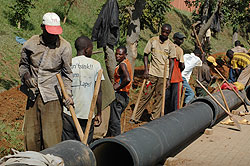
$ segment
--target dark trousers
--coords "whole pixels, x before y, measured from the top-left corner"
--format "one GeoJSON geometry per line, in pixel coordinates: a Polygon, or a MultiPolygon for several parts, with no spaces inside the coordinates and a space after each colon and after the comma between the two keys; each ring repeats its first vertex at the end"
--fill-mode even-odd
{"type": "Polygon", "coordinates": [[[121,134],[121,130],[120,121],[122,112],[125,110],[129,102],[129,98],[126,92],[117,92],[115,93],[116,99],[111,103],[110,108],[110,114],[109,125],[108,129],[107,136],[110,137],[116,136],[121,134]]]}
{"type": "MultiPolygon", "coordinates": [[[[72,117],[64,113],[63,114],[63,128],[62,139],[63,141],[68,140],[76,140],[81,141],[76,128],[72,117]]],[[[87,142],[87,144],[91,144],[89,143],[93,142],[94,124],[94,119],[92,119],[91,125],[87,142]]],[[[82,119],[78,118],[78,120],[83,131],[84,134],[86,127],[88,119],[82,119]]]]}
{"type": "Polygon", "coordinates": [[[180,83],[171,83],[170,87],[166,90],[165,103],[164,114],[167,114],[176,110],[179,109],[180,101],[180,92],[179,94],[180,87],[179,89],[180,83]]]}
{"type": "Polygon", "coordinates": [[[46,103],[44,103],[40,94],[36,98],[35,102],[33,102],[29,100],[27,102],[27,106],[25,114],[24,131],[24,137],[25,147],[27,151],[40,151],[46,148],[48,148],[52,146],[61,142],[62,132],[62,106],[59,100],[50,101],[46,103]]]}

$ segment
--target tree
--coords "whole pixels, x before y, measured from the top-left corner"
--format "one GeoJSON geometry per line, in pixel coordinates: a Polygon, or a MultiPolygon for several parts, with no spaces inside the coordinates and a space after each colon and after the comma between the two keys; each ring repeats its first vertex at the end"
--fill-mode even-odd
{"type": "Polygon", "coordinates": [[[132,66],[132,70],[134,71],[135,61],[137,57],[137,47],[140,36],[140,31],[146,28],[149,28],[152,32],[156,33],[164,22],[165,20],[165,16],[166,12],[170,10],[171,8],[170,4],[171,0],[136,0],[135,2],[131,0],[119,0],[120,14],[121,31],[122,35],[120,36],[126,36],[126,46],[128,50],[128,58],[130,61],[132,66]]]}
{"type": "MultiPolygon", "coordinates": [[[[220,18],[221,24],[221,26],[229,24],[229,25],[233,27],[234,35],[235,36],[237,35],[238,29],[244,29],[247,31],[249,23],[248,23],[250,19],[249,0],[219,0],[215,1],[209,0],[185,0],[185,2],[188,7],[195,6],[198,11],[198,15],[195,10],[193,13],[193,19],[194,21],[198,21],[198,20],[202,22],[202,27],[198,35],[201,42],[206,30],[206,29],[210,27],[216,14],[218,14],[222,17],[220,18]]],[[[233,40],[237,40],[237,37],[236,39],[233,40]]]]}
{"type": "Polygon", "coordinates": [[[12,19],[15,24],[17,25],[18,29],[22,28],[21,27],[21,25],[25,20],[27,16],[30,17],[30,10],[31,8],[35,8],[35,6],[33,2],[32,1],[34,0],[16,0],[15,4],[14,4],[8,8],[12,9],[13,13],[12,19]]]}
{"type": "Polygon", "coordinates": [[[63,0],[64,2],[64,16],[63,23],[64,25],[66,21],[70,10],[73,5],[77,5],[78,4],[78,0],[63,0]]]}

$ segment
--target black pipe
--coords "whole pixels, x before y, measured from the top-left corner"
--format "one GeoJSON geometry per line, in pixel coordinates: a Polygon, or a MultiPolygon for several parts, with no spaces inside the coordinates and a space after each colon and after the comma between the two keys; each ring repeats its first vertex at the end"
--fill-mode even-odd
{"type": "Polygon", "coordinates": [[[245,101],[246,104],[250,106],[250,85],[248,85],[245,89],[246,96],[245,101]]]}
{"type": "MultiPolygon", "coordinates": [[[[95,155],[97,163],[97,166],[111,166],[115,165],[124,166],[152,166],[158,163],[167,157],[182,145],[183,145],[199,133],[208,127],[214,125],[217,119],[225,115],[224,111],[208,96],[203,98],[199,98],[194,101],[190,105],[157,119],[137,128],[135,128],[121,135],[111,138],[101,139],[91,144],[90,147],[93,151],[95,155]]],[[[240,106],[241,102],[237,96],[232,91],[224,90],[224,94],[228,103],[230,109],[240,106]]],[[[224,105],[224,103],[219,93],[216,93],[214,96],[220,103],[224,105]]]]}
{"type": "Polygon", "coordinates": [[[40,151],[40,153],[45,154],[52,154],[56,156],[61,157],[64,161],[65,166],[96,166],[96,162],[95,157],[91,149],[82,143],[78,141],[72,140],[67,140],[55,145],[55,146],[40,151]]]}

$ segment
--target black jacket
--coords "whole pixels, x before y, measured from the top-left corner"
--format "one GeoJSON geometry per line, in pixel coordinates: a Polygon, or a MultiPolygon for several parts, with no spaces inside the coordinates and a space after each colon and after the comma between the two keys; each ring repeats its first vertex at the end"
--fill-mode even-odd
{"type": "Polygon", "coordinates": [[[118,4],[116,0],[108,0],[104,5],[102,8],[101,12],[100,12],[96,21],[93,28],[92,33],[92,41],[97,41],[97,48],[104,47],[108,44],[112,46],[116,45],[119,39],[119,9],[118,4]]]}

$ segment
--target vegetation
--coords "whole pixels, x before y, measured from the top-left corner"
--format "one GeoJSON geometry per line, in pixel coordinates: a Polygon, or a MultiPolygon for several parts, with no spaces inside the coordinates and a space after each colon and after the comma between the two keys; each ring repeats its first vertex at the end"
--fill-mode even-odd
{"type": "MultiPolygon", "coordinates": [[[[16,0],[0,0],[1,5],[0,8],[0,18],[1,20],[0,27],[0,91],[8,89],[19,84],[20,82],[18,74],[18,65],[20,57],[20,50],[22,46],[15,41],[15,37],[18,36],[27,39],[36,34],[41,34],[40,24],[41,24],[43,14],[47,12],[56,12],[63,20],[65,9],[61,0],[43,0],[35,1],[35,8],[30,8],[30,17],[26,17],[26,25],[20,29],[19,29],[11,24],[11,18],[9,14],[12,10],[8,6],[15,4],[16,0]]],[[[66,40],[70,42],[74,49],[74,40],[81,35],[85,35],[91,37],[92,28],[99,13],[100,9],[107,0],[91,0],[87,1],[83,0],[77,0],[77,5],[71,8],[67,18],[66,23],[62,25],[64,31],[62,35],[66,40]]],[[[191,13],[174,9],[166,13],[164,20],[172,25],[173,31],[170,35],[170,39],[175,32],[183,32],[187,37],[183,45],[185,54],[191,52],[194,48],[194,41],[190,34],[191,34],[191,27],[192,17],[191,13]]],[[[225,27],[222,32],[211,38],[212,48],[211,53],[227,51],[226,50],[232,47],[232,28],[228,23],[225,27]]],[[[151,30],[148,26],[144,26],[144,30],[141,31],[138,46],[138,54],[136,62],[136,66],[143,65],[143,50],[148,39],[157,34],[151,30]]],[[[103,59],[104,59],[102,54],[97,54],[92,56],[103,64],[104,64],[103,59]]],[[[246,41],[240,36],[239,38],[246,47],[249,47],[246,41]]],[[[125,1],[118,2],[120,7],[125,4],[125,1]]],[[[73,48],[73,56],[77,53],[73,48]]],[[[155,28],[157,29],[157,24],[155,24],[155,28]]],[[[97,49],[94,46],[94,51],[97,49]]]]}
{"type": "Polygon", "coordinates": [[[15,26],[16,24],[19,30],[21,28],[21,24],[25,23],[26,20],[25,19],[28,15],[30,18],[30,10],[31,8],[35,8],[35,6],[33,2],[32,4],[32,0],[16,0],[14,4],[8,7],[13,10],[12,11],[11,16],[12,22],[15,26]]]}
{"type": "Polygon", "coordinates": [[[24,151],[24,146],[23,139],[23,133],[18,129],[20,128],[19,124],[15,124],[17,125],[13,127],[8,126],[4,123],[1,120],[0,123],[0,143],[0,157],[7,155],[11,153],[11,148],[14,147],[15,147],[15,150],[22,151],[24,151]],[[4,145],[6,146],[2,146],[1,143],[4,145]]]}

